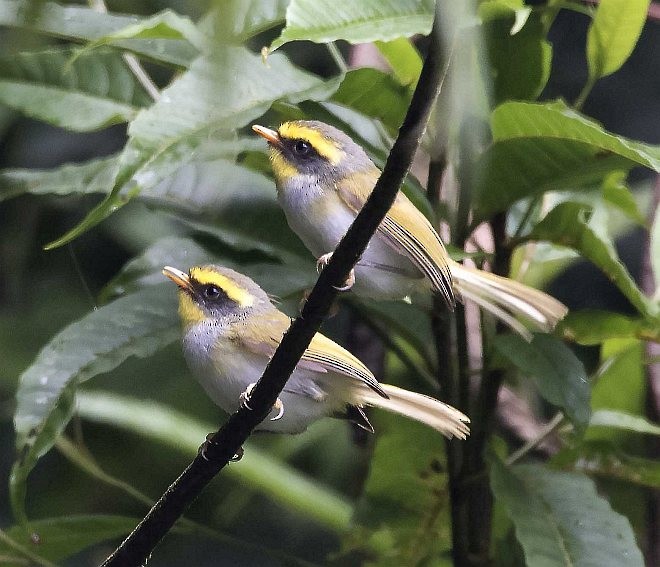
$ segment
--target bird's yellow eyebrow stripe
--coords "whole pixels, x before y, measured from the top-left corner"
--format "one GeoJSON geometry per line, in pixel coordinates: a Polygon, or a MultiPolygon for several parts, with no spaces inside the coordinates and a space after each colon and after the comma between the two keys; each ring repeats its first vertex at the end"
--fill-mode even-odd
{"type": "Polygon", "coordinates": [[[203,267],[195,267],[190,270],[190,277],[203,285],[208,284],[212,284],[223,290],[229,298],[236,302],[242,307],[249,307],[253,305],[255,297],[246,290],[238,285],[229,278],[212,269],[203,267]]]}
{"type": "Polygon", "coordinates": [[[295,122],[288,122],[281,125],[277,132],[283,139],[301,139],[310,143],[316,152],[327,160],[333,165],[337,165],[341,160],[344,155],[344,153],[336,143],[326,137],[319,131],[295,122]]]}

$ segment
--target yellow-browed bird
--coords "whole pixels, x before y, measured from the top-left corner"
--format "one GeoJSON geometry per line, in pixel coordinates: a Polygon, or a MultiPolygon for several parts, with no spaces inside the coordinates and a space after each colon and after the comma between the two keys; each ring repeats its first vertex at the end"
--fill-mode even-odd
{"type": "MultiPolygon", "coordinates": [[[[191,268],[189,274],[171,267],[165,267],[162,273],[179,286],[179,312],[183,327],[183,351],[189,366],[213,401],[228,413],[237,410],[241,401],[246,402],[252,388],[260,377],[291,322],[289,318],[273,306],[267,294],[251,279],[228,268],[207,265],[191,268]]],[[[435,399],[390,385],[380,384],[364,364],[349,352],[322,334],[317,333],[287,383],[272,413],[273,417],[258,426],[260,430],[287,433],[300,433],[316,420],[326,416],[346,417],[368,431],[374,431],[362,410],[363,406],[375,406],[423,422],[448,437],[455,436],[464,439],[469,432],[467,417],[456,409],[435,399]]]]}
{"type": "MultiPolygon", "coordinates": [[[[456,297],[471,300],[501,319],[512,328],[528,338],[531,334],[519,320],[519,316],[536,329],[549,332],[568,311],[563,304],[546,294],[510,279],[465,266],[450,259],[439,236],[430,223],[400,191],[393,205],[379,227],[347,283],[346,289],[352,286],[355,292],[375,299],[401,299],[433,291],[442,295],[449,308],[453,309],[456,297]]],[[[317,121],[293,121],[282,124],[277,131],[255,125],[252,129],[269,142],[271,159],[280,202],[291,228],[317,258],[319,265],[325,264],[373,190],[380,172],[361,147],[336,128],[317,121]]]]}

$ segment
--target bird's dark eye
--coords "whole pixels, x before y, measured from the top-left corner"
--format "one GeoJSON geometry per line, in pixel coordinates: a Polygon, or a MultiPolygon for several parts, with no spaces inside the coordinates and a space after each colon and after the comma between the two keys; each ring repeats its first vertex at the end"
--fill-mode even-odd
{"type": "Polygon", "coordinates": [[[213,285],[208,285],[204,287],[203,292],[204,296],[208,299],[213,300],[218,299],[221,293],[221,290],[217,287],[213,285]]]}
{"type": "Polygon", "coordinates": [[[293,147],[296,154],[300,156],[306,156],[311,153],[312,147],[309,143],[303,140],[299,140],[295,142],[293,147]]]}

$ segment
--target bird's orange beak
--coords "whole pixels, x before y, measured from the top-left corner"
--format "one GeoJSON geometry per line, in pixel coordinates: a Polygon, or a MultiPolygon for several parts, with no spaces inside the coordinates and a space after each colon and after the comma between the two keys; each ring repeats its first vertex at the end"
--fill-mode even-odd
{"type": "Polygon", "coordinates": [[[187,291],[192,291],[192,286],[189,275],[175,268],[169,266],[163,267],[162,274],[164,275],[174,282],[180,289],[187,291]]]}
{"type": "Polygon", "coordinates": [[[252,127],[253,131],[261,136],[265,139],[271,144],[280,145],[280,137],[277,131],[258,125],[253,125],[252,127]]]}

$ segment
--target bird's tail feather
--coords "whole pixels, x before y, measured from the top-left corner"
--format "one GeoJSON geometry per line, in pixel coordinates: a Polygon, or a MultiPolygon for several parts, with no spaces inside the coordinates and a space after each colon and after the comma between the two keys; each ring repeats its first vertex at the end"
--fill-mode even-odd
{"type": "Polygon", "coordinates": [[[500,319],[510,327],[527,339],[531,341],[531,333],[527,327],[516,318],[521,317],[536,330],[550,332],[567,313],[567,309],[562,303],[545,293],[508,278],[501,277],[487,272],[452,262],[451,267],[454,287],[463,299],[471,300],[500,319]]]}
{"type": "Polygon", "coordinates": [[[428,396],[406,390],[387,384],[381,384],[382,388],[390,398],[385,398],[369,388],[359,388],[354,392],[355,402],[361,405],[369,405],[384,409],[410,418],[423,423],[438,431],[450,439],[454,436],[464,440],[469,433],[469,418],[455,408],[428,396]]]}

